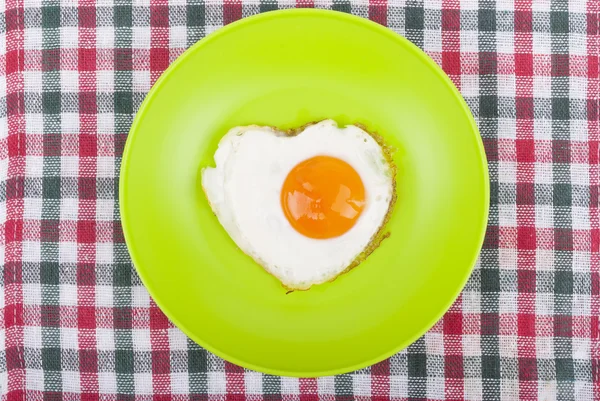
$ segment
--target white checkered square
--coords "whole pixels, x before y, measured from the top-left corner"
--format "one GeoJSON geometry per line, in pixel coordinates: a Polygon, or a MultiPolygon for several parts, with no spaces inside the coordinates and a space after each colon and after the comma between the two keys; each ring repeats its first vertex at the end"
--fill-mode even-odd
{"type": "Polygon", "coordinates": [[[152,388],[153,380],[152,373],[146,372],[140,373],[134,373],[134,383],[135,393],[142,395],[146,394],[149,395],[153,394],[153,386],[152,388]]]}
{"type": "Polygon", "coordinates": [[[208,379],[208,391],[212,394],[226,394],[226,377],[223,371],[216,372],[212,371],[207,373],[208,379]]]}
{"type": "Polygon", "coordinates": [[[133,351],[152,351],[150,332],[149,330],[139,329],[132,329],[133,347],[133,351]]]}
{"type": "Polygon", "coordinates": [[[68,26],[70,27],[60,27],[60,45],[62,49],[77,49],[79,45],[79,40],[78,42],[79,34],[78,27],[74,27],[68,26]]]}
{"type": "Polygon", "coordinates": [[[113,49],[115,46],[115,39],[114,28],[111,26],[107,27],[96,27],[96,47],[100,49],[113,49]]]}
{"type": "Polygon", "coordinates": [[[262,374],[256,372],[248,371],[244,373],[245,386],[245,390],[247,394],[252,395],[257,395],[262,394],[263,389],[262,382],[262,374]]]}
{"type": "Polygon", "coordinates": [[[60,305],[68,306],[72,306],[74,307],[78,305],[77,286],[74,284],[65,283],[60,285],[61,290],[59,293],[59,301],[60,305]]]}

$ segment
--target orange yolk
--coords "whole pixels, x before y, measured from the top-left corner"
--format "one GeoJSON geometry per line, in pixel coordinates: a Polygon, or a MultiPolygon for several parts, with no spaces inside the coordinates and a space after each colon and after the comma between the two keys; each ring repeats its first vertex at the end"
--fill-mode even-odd
{"type": "Polygon", "coordinates": [[[365,190],[361,179],[357,172],[346,162],[330,156],[316,156],[302,162],[293,168],[288,175],[283,185],[281,193],[281,202],[284,213],[292,226],[300,233],[310,238],[323,239],[340,236],[353,227],[362,212],[365,205],[365,190]]]}

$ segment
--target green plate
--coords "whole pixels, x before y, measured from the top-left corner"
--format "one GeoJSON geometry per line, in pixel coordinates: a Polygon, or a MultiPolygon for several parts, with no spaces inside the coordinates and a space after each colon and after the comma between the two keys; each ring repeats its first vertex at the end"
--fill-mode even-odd
{"type": "Polygon", "coordinates": [[[273,374],[296,376],[315,376],[344,373],[376,363],[409,345],[440,319],[462,289],[476,261],[486,227],[489,193],[487,166],[483,146],[474,121],[465,102],[442,70],[418,48],[388,29],[358,17],[324,10],[290,10],[261,14],[230,25],[201,40],[171,65],[150,91],[137,116],[127,140],[120,178],[120,204],[126,241],[142,281],[165,314],[192,339],[215,354],[244,367],[273,374]],[[212,164],[218,140],[233,126],[255,124],[273,125],[284,129],[329,117],[341,124],[360,123],[381,134],[387,142],[397,148],[397,203],[387,228],[392,234],[365,262],[332,282],[287,295],[278,281],[237,248],[212,213],[200,185],[200,168],[212,164]]]}

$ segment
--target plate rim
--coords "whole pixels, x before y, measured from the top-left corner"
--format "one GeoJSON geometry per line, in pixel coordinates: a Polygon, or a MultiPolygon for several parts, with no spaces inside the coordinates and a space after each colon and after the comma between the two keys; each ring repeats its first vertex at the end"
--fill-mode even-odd
{"type": "Polygon", "coordinates": [[[146,95],[139,108],[130,127],[121,159],[119,178],[119,210],[124,238],[133,265],[142,283],[155,303],[174,325],[193,341],[208,351],[225,360],[247,369],[272,375],[301,378],[311,378],[343,374],[366,368],[389,358],[406,348],[427,332],[441,319],[454,303],[463,290],[474,269],[483,245],[488,225],[490,200],[490,183],[488,162],[483,141],[476,122],[469,107],[460,92],[442,68],[422,50],[409,40],[389,28],[363,17],[333,10],[313,8],[292,8],[290,9],[268,11],[243,18],[209,33],[186,50],[163,71],[146,95]],[[404,46],[429,67],[443,82],[448,87],[469,121],[474,134],[480,159],[483,178],[484,202],[484,214],[479,227],[480,235],[469,268],[465,272],[454,295],[432,320],[413,336],[398,343],[396,347],[378,356],[350,366],[325,370],[297,371],[290,371],[267,367],[233,357],[225,351],[212,346],[190,331],[175,318],[166,305],[156,297],[153,287],[148,285],[146,274],[137,264],[137,252],[129,245],[132,241],[128,218],[125,212],[127,179],[125,178],[129,167],[129,157],[136,135],[137,127],[165,80],[192,53],[209,43],[242,26],[288,15],[305,15],[335,18],[362,25],[366,28],[374,30],[404,46]]]}

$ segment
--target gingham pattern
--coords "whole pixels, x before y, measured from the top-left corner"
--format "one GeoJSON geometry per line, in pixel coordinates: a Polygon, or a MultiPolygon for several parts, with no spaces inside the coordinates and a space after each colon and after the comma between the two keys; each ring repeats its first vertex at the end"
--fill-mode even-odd
{"type": "Polygon", "coordinates": [[[69,400],[371,400],[401,399],[460,400],[600,400],[600,308],[598,190],[599,1],[595,0],[451,0],[261,1],[146,1],[7,0],[0,5],[0,211],[3,276],[0,290],[0,391],[2,399],[69,400]],[[133,270],[122,235],[117,200],[118,174],[124,142],[133,116],[154,80],[184,49],[222,25],[253,13],[295,6],[331,8],[368,17],[397,31],[425,50],[449,74],[466,99],[478,122],[488,155],[491,178],[491,205],[489,227],[481,258],[461,297],[439,323],[408,349],[380,364],[352,374],[316,379],[292,379],[263,375],[233,366],[199,348],[169,323],[152,301],[133,270]]]}

